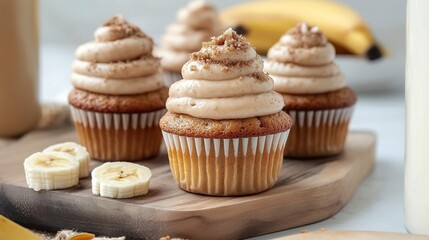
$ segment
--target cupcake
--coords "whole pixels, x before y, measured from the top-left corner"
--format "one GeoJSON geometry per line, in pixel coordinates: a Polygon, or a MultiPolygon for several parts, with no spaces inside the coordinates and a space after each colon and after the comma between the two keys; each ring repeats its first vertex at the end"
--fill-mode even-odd
{"type": "Polygon", "coordinates": [[[161,117],[165,112],[165,102],[168,95],[168,91],[163,82],[163,76],[158,59],[152,56],[153,41],[137,27],[129,23],[120,16],[115,16],[95,31],[95,41],[80,45],[75,53],[76,59],[72,65],[71,81],[75,88],[69,93],[69,102],[74,123],[79,140],[88,150],[92,158],[104,161],[129,161],[138,160],[154,156],[158,154],[162,136],[158,122],[161,117]]]}
{"type": "Polygon", "coordinates": [[[291,116],[294,123],[285,152],[285,156],[299,158],[322,157],[335,155],[342,152],[347,134],[349,122],[353,111],[353,107],[357,100],[355,92],[346,86],[345,78],[338,66],[334,63],[335,51],[333,45],[328,42],[326,37],[320,32],[318,27],[311,27],[304,23],[300,23],[285,34],[268,52],[268,60],[264,69],[274,79],[274,90],[282,94],[285,104],[283,110],[291,116]]]}
{"type": "Polygon", "coordinates": [[[189,59],[189,54],[199,50],[203,41],[208,41],[212,36],[216,36],[222,33],[223,29],[218,13],[215,7],[203,1],[191,1],[186,8],[180,9],[177,15],[176,23],[169,25],[163,38],[162,37],[161,48],[157,53],[162,57],[161,64],[166,76],[166,83],[169,85],[175,81],[182,79],[181,70],[183,66],[189,59]]]}
{"type": "Polygon", "coordinates": [[[282,96],[272,90],[273,80],[263,72],[263,62],[254,49],[244,38],[229,28],[221,35],[203,44],[201,50],[190,55],[190,60],[182,68],[183,79],[171,85],[166,105],[168,112],[161,119],[160,124],[168,151],[168,155],[173,176],[179,187],[188,192],[220,196],[231,196],[252,194],[264,191],[272,187],[276,181],[283,162],[283,151],[292,122],[291,118],[282,110],[284,103],[282,96]]]}

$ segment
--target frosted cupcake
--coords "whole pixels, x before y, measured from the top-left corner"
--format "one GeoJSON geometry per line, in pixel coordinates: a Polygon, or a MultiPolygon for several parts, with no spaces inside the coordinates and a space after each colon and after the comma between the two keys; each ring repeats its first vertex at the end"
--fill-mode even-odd
{"type": "Polygon", "coordinates": [[[165,34],[162,40],[162,47],[158,54],[162,57],[161,62],[162,67],[166,75],[166,81],[169,85],[175,81],[181,79],[181,70],[183,66],[189,59],[189,54],[199,50],[202,42],[210,40],[211,36],[216,36],[222,33],[223,27],[220,21],[219,15],[215,7],[203,1],[197,0],[199,1],[191,1],[186,8],[180,9],[177,15],[176,22],[168,26],[165,34]]]}
{"type": "Polygon", "coordinates": [[[241,36],[229,28],[225,33],[205,43],[199,52],[191,54],[191,59],[182,68],[183,79],[171,85],[166,106],[168,110],[167,114],[161,118],[160,125],[164,135],[173,176],[179,187],[189,192],[220,196],[228,196],[252,194],[267,190],[275,184],[283,161],[283,151],[292,122],[290,118],[282,109],[284,105],[282,97],[272,90],[273,80],[266,74],[262,72],[263,63],[253,47],[241,36]]]}
{"type": "Polygon", "coordinates": [[[125,21],[122,17],[115,16],[95,31],[95,41],[81,45],[75,52],[76,58],[72,66],[73,72],[71,76],[71,81],[75,88],[69,95],[69,99],[73,120],[78,134],[79,140],[88,150],[92,158],[113,161],[117,160],[130,161],[144,159],[158,154],[162,136],[158,122],[161,117],[165,112],[165,103],[168,93],[163,81],[163,76],[158,59],[152,56],[153,41],[137,27],[125,21]]]}
{"type": "Polygon", "coordinates": [[[300,23],[285,34],[268,52],[268,59],[264,70],[270,74],[275,82],[274,90],[282,94],[285,101],[284,109],[292,118],[294,123],[285,152],[285,156],[302,158],[330,156],[338,154],[343,150],[349,123],[357,97],[353,91],[347,87],[344,76],[337,65],[333,62],[335,57],[335,50],[318,28],[309,26],[304,23],[300,23]]]}

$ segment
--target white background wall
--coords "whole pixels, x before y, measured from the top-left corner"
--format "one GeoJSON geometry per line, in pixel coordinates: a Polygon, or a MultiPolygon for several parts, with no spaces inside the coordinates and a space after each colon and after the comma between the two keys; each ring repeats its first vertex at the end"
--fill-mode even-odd
{"type": "MultiPolygon", "coordinates": [[[[130,21],[140,26],[142,30],[153,36],[157,41],[164,30],[166,25],[174,21],[177,10],[188,3],[184,0],[157,0],[155,1],[143,0],[41,0],[41,11],[42,43],[68,44],[77,45],[88,40],[92,39],[93,32],[98,25],[106,20],[111,16],[117,13],[121,14],[130,21]]],[[[405,34],[405,18],[406,0],[337,0],[349,5],[358,11],[364,18],[372,29],[377,38],[390,49],[394,53],[399,52],[403,54],[405,34]]],[[[221,10],[240,2],[246,2],[242,0],[209,0],[221,10]]]]}
{"type": "MultiPolygon", "coordinates": [[[[143,31],[150,35],[158,42],[168,24],[175,20],[177,10],[186,5],[188,1],[182,0],[159,0],[153,1],[143,0],[40,0],[41,52],[41,76],[40,81],[41,101],[59,100],[66,103],[67,94],[71,86],[69,82],[70,70],[70,65],[73,60],[75,48],[84,42],[92,40],[95,29],[113,15],[121,14],[131,22],[140,26],[143,31]]],[[[370,62],[361,59],[337,58],[337,62],[347,77],[349,85],[359,92],[389,88],[402,89],[404,84],[405,48],[405,22],[406,0],[336,0],[350,6],[358,11],[369,25],[378,41],[389,50],[390,54],[384,61],[370,62]]],[[[222,10],[244,0],[207,0],[222,10]]]]}

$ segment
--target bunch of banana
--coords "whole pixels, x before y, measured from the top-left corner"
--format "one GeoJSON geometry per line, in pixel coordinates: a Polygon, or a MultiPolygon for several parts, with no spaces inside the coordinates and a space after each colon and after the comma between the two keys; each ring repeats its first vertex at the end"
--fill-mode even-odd
{"type": "Polygon", "coordinates": [[[71,142],[66,142],[50,146],[42,151],[31,155],[24,160],[24,168],[26,177],[27,185],[36,191],[43,190],[49,190],[69,188],[78,184],[79,178],[89,176],[89,160],[90,158],[86,148],[78,144],[71,142]]]}
{"type": "Polygon", "coordinates": [[[89,167],[89,163],[90,159],[89,154],[86,148],[76,143],[72,142],[63,142],[65,143],[61,143],[53,145],[43,150],[44,153],[49,152],[61,152],[69,154],[76,159],[79,163],[80,168],[79,173],[79,178],[81,178],[88,177],[90,171],[89,167]]]}
{"type": "Polygon", "coordinates": [[[336,48],[338,54],[351,54],[365,57],[370,60],[378,59],[382,57],[382,52],[373,37],[369,29],[361,17],[352,9],[346,6],[330,0],[258,0],[243,3],[224,10],[221,14],[221,18],[226,26],[234,28],[239,33],[244,35],[255,47],[258,53],[262,54],[266,54],[269,48],[276,43],[279,39],[286,31],[300,22],[304,21],[311,25],[319,26],[322,32],[326,35],[328,39],[336,48]]]}
{"type": "Polygon", "coordinates": [[[127,162],[107,162],[96,168],[91,172],[92,182],[92,193],[103,197],[116,198],[129,198],[137,196],[144,195],[148,192],[150,179],[152,175],[150,169],[141,165],[127,162]]]}

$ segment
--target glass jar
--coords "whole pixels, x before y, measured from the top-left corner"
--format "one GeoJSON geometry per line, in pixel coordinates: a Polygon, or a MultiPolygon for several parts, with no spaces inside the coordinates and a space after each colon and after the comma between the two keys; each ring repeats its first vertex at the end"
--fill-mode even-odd
{"type": "Polygon", "coordinates": [[[40,116],[40,109],[38,101],[38,52],[39,47],[38,40],[38,0],[0,0],[0,137],[9,137],[19,135],[24,133],[36,126],[40,116]]]}
{"type": "Polygon", "coordinates": [[[407,51],[406,66],[406,87],[405,91],[406,111],[406,132],[405,163],[405,181],[404,198],[405,224],[408,231],[415,234],[424,234],[429,235],[429,26],[429,0],[408,0],[407,19],[407,42],[406,47],[407,51]]]}

